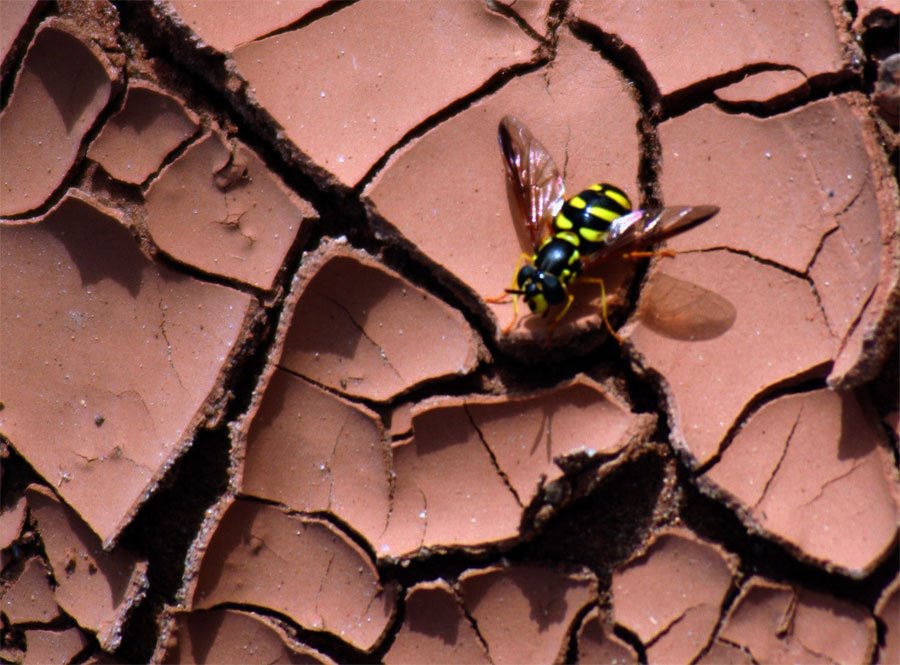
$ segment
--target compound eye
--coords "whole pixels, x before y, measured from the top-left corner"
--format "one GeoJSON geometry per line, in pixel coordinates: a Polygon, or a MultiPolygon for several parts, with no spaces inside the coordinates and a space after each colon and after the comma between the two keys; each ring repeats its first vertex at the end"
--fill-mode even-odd
{"type": "Polygon", "coordinates": [[[519,288],[524,288],[526,283],[530,281],[533,282],[537,275],[537,271],[534,266],[526,265],[519,270],[517,277],[517,281],[519,288]]]}

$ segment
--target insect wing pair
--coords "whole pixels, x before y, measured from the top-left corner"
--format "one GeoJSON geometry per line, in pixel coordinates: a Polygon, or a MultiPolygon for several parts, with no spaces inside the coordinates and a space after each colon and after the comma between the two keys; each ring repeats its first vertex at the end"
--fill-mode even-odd
{"type": "MultiPolygon", "coordinates": [[[[540,248],[552,237],[569,238],[574,234],[560,231],[558,216],[566,200],[562,175],[549,153],[521,121],[512,116],[505,116],[499,124],[499,140],[512,197],[513,216],[517,225],[526,229],[534,252],[530,263],[537,262],[540,248]]],[[[587,243],[590,248],[574,263],[567,283],[564,275],[548,275],[547,279],[563,278],[564,287],[574,282],[584,269],[609,257],[639,252],[654,243],[677,234],[710,218],[718,212],[718,207],[709,205],[673,207],[629,211],[630,203],[625,213],[610,220],[606,229],[599,234],[601,240],[587,243]]],[[[695,318],[699,321],[714,321],[712,328],[720,331],[729,327],[734,318],[733,306],[726,300],[696,285],[683,282],[694,295],[680,298],[687,304],[678,308],[678,318],[683,321],[692,304],[703,308],[695,318]],[[731,309],[716,313],[713,309],[731,309]]],[[[537,280],[535,266],[527,265],[520,270],[516,278],[519,287],[506,290],[516,298],[523,297],[534,312],[546,315],[546,307],[536,308],[531,300],[539,286],[529,283],[537,280]]],[[[573,298],[569,293],[561,312],[551,324],[551,330],[565,314],[573,298]]],[[[660,316],[646,314],[657,330],[664,327],[660,316]]],[[[665,290],[656,290],[669,296],[671,306],[673,299],[671,277],[665,290]]],[[[697,338],[705,338],[711,327],[703,325],[697,331],[697,338]]],[[[604,185],[592,187],[593,192],[607,188],[618,192],[617,188],[604,185]]],[[[676,337],[683,339],[685,326],[681,323],[676,337]]],[[[644,304],[642,313],[650,312],[650,304],[644,304]]],[[[576,249],[580,242],[576,235],[574,240],[576,249]]],[[[515,314],[513,321],[505,332],[516,323],[515,314]]],[[[592,228],[590,238],[598,233],[592,228]]],[[[674,308],[669,306],[669,319],[674,308]]],[[[628,199],[620,192],[626,204],[628,199]]]]}

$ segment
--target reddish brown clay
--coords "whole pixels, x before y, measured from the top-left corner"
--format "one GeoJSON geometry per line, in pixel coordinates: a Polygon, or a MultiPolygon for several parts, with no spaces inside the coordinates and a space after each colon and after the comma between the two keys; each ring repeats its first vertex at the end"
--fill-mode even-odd
{"type": "Polygon", "coordinates": [[[265,663],[289,663],[299,665],[331,665],[334,661],[311,648],[300,644],[288,637],[285,630],[267,617],[254,613],[230,609],[213,609],[202,611],[174,613],[167,644],[162,642],[163,648],[154,655],[152,662],[180,664],[260,662],[265,663]]]}
{"type": "Polygon", "coordinates": [[[3,322],[0,339],[4,351],[0,427],[35,468],[108,545],[114,540],[167,468],[189,443],[197,426],[206,420],[205,405],[221,396],[221,375],[242,335],[254,301],[247,294],[187,277],[147,260],[117,214],[72,191],[44,219],[1,227],[3,322]]]}
{"type": "Polygon", "coordinates": [[[473,370],[482,352],[475,334],[460,313],[361,252],[339,242],[330,242],[305,259],[293,288],[292,301],[282,321],[283,349],[279,363],[281,367],[345,394],[385,402],[428,379],[465,375],[473,370]]]}
{"type": "Polygon", "coordinates": [[[612,581],[613,606],[616,622],[625,626],[639,637],[645,646],[649,660],[656,662],[689,662],[699,655],[708,642],[717,624],[722,602],[731,585],[735,572],[735,562],[717,547],[700,540],[690,532],[682,529],[660,531],[645,553],[614,574],[612,581]]]}
{"type": "Polygon", "coordinates": [[[0,600],[0,607],[3,613],[12,625],[27,623],[49,623],[60,615],[53,591],[50,587],[49,572],[41,559],[36,556],[26,561],[22,571],[0,600]]]}
{"type": "Polygon", "coordinates": [[[123,623],[145,591],[147,583],[147,563],[120,547],[111,552],[103,551],[99,540],[70,509],[58,501],[49,489],[36,485],[29,488],[27,494],[28,506],[42,540],[56,583],[55,596],[59,606],[83,628],[96,632],[97,640],[103,648],[112,651],[119,645],[123,623]]]}
{"type": "Polygon", "coordinates": [[[843,396],[828,390],[783,397],[767,404],[754,414],[738,433],[719,461],[704,476],[736,500],[742,512],[752,524],[793,545],[800,554],[860,576],[866,574],[885,556],[895,539],[898,514],[898,491],[896,473],[883,435],[851,393],[843,396]]]}
{"type": "Polygon", "coordinates": [[[547,663],[564,661],[569,635],[573,629],[573,622],[580,611],[596,597],[597,590],[595,577],[588,573],[569,574],[548,568],[531,565],[514,565],[468,571],[460,577],[460,586],[463,604],[485,642],[491,662],[499,664],[541,662],[547,663]]]}
{"type": "Polygon", "coordinates": [[[297,238],[316,218],[313,208],[287,188],[265,166],[261,159],[239,142],[229,145],[220,133],[206,135],[162,171],[147,192],[147,223],[154,242],[163,250],[175,258],[209,273],[221,275],[263,289],[271,289],[288,252],[297,238]]]}
{"type": "Polygon", "coordinates": [[[208,609],[225,602],[267,607],[284,614],[308,630],[327,631],[360,649],[370,650],[381,641],[393,618],[396,592],[393,586],[383,587],[378,580],[377,572],[364,551],[345,535],[326,522],[288,514],[272,506],[254,501],[237,499],[219,523],[204,556],[192,602],[194,609],[208,609]]]}
{"type": "Polygon", "coordinates": [[[457,662],[474,664],[491,662],[479,637],[466,615],[453,589],[443,580],[432,582],[423,582],[412,587],[406,596],[406,618],[384,659],[386,664],[457,662]]]}
{"type": "Polygon", "coordinates": [[[196,132],[199,120],[195,114],[187,109],[180,100],[151,84],[143,82],[135,82],[129,86],[122,109],[111,118],[88,148],[87,156],[100,164],[109,175],[118,180],[133,184],[141,184],[160,167],[165,157],[196,132]]]}
{"type": "Polygon", "coordinates": [[[43,206],[74,164],[83,139],[109,100],[118,72],[99,48],[78,38],[63,21],[48,19],[41,27],[29,48],[8,104],[0,115],[0,147],[5,165],[0,180],[0,216],[21,215],[43,206]],[[73,88],[71,82],[76,79],[80,84],[73,88]]]}
{"type": "Polygon", "coordinates": [[[718,641],[741,647],[757,662],[870,662],[875,646],[875,628],[873,620],[863,607],[822,594],[753,577],[745,584],[719,632],[718,641]]]}
{"type": "Polygon", "coordinates": [[[509,20],[480,4],[444,1],[409,4],[399,13],[392,3],[364,3],[350,6],[301,28],[243,45],[233,52],[238,73],[247,81],[252,98],[282,127],[286,138],[339,183],[354,187],[392,146],[427,118],[468,93],[503,68],[528,62],[536,45],[509,20]],[[456,55],[466,52],[465,67],[456,55]]]}

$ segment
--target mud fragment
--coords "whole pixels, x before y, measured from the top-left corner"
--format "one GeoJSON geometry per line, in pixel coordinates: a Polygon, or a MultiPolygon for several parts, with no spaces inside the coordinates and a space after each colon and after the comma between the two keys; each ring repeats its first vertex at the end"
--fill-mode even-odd
{"type": "Polygon", "coordinates": [[[613,609],[616,621],[636,634],[645,645],[648,659],[653,662],[689,662],[698,656],[710,640],[719,618],[722,603],[733,582],[737,563],[717,547],[702,541],[685,529],[667,529],[656,536],[646,552],[613,574],[611,589],[613,609]]]}
{"type": "Polygon", "coordinates": [[[271,663],[290,663],[300,665],[330,665],[335,661],[305,645],[301,645],[287,635],[283,629],[268,617],[234,609],[212,609],[192,612],[178,612],[174,614],[167,641],[161,644],[163,648],[154,655],[152,662],[171,663],[229,663],[248,662],[271,663]]]}
{"type": "Polygon", "coordinates": [[[102,51],[91,43],[83,41],[65,22],[50,18],[42,24],[29,48],[15,82],[12,96],[0,115],[0,150],[5,164],[16,166],[4,168],[0,182],[0,216],[21,215],[43,206],[60,185],[74,164],[83,139],[109,100],[119,73],[102,51]],[[72,81],[79,81],[73,88],[72,81]]]}
{"type": "Polygon", "coordinates": [[[20,33],[41,3],[37,0],[21,0],[21,1],[4,3],[2,25],[0,25],[0,61],[2,65],[3,77],[5,80],[8,66],[7,58],[13,51],[13,47],[20,33]]]}
{"type": "Polygon", "coordinates": [[[473,331],[460,313],[376,261],[368,255],[339,242],[331,242],[306,257],[292,289],[292,307],[287,308],[282,322],[283,350],[279,363],[281,367],[344,394],[385,402],[426,380],[465,375],[475,368],[482,351],[473,331]]]}
{"type": "Polygon", "coordinates": [[[299,234],[307,232],[317,217],[311,205],[297,196],[269,171],[259,157],[238,141],[229,145],[220,133],[209,133],[189,148],[154,180],[147,193],[147,221],[153,240],[161,249],[175,258],[209,273],[221,275],[266,290],[272,288],[288,252],[299,234]]]}
{"type": "Polygon", "coordinates": [[[755,662],[870,662],[875,646],[875,628],[873,620],[863,607],[819,593],[754,577],[747,582],[728,614],[718,636],[718,641],[741,648],[751,655],[755,662]]]}
{"type": "Polygon", "coordinates": [[[633,648],[614,634],[611,626],[604,625],[598,609],[594,609],[589,612],[578,631],[578,663],[611,663],[627,665],[636,665],[639,661],[639,657],[633,648]]]}
{"type": "Polygon", "coordinates": [[[4,321],[0,334],[3,351],[0,427],[15,448],[109,546],[170,464],[191,441],[196,427],[207,419],[204,405],[221,395],[221,375],[245,332],[244,325],[254,308],[250,296],[231,289],[190,278],[147,260],[118,215],[73,190],[43,218],[25,223],[0,225],[0,248],[4,321]]]}
{"type": "Polygon", "coordinates": [[[535,565],[511,565],[468,571],[461,576],[459,583],[464,607],[473,620],[487,648],[492,663],[563,662],[574,620],[582,609],[597,598],[597,580],[588,572],[569,573],[535,565]]]}
{"type": "Polygon", "coordinates": [[[409,4],[401,13],[390,3],[358,3],[297,29],[236,47],[233,57],[237,71],[247,82],[251,99],[261,106],[282,129],[285,138],[337,182],[353,188],[389,149],[426,119],[473,90],[502,69],[530,61],[536,44],[510,20],[475,2],[441,1],[409,4]],[[467,56],[463,61],[455,55],[464,52],[467,56]]]}
{"type": "Polygon", "coordinates": [[[407,594],[405,620],[383,660],[389,665],[408,663],[487,663],[491,662],[478,635],[466,616],[459,600],[450,585],[442,580],[432,582],[423,582],[412,587],[407,594]]]}
{"type": "Polygon", "coordinates": [[[238,498],[224,515],[206,549],[191,603],[192,609],[210,609],[222,603],[237,603],[256,606],[284,614],[307,630],[329,632],[357,648],[368,651],[380,642],[391,621],[395,609],[396,591],[394,585],[382,586],[374,566],[364,551],[337,529],[326,522],[290,514],[269,505],[238,498]]]}
{"type": "Polygon", "coordinates": [[[706,4],[683,2],[677,4],[678,28],[673,30],[673,6],[650,1],[634,2],[627,0],[599,3],[580,0],[569,10],[580,20],[586,21],[621,40],[627,48],[633,49],[655,83],[662,98],[679,94],[699,85],[708,86],[722,80],[727,81],[737,74],[751,67],[764,65],[791,66],[809,79],[832,82],[848,75],[851,68],[845,55],[851,44],[850,37],[839,30],[831,7],[826,3],[793,3],[787,7],[767,2],[706,4]]]}
{"type": "MultiPolygon", "coordinates": [[[[19,536],[25,523],[26,511],[26,503],[23,495],[13,505],[5,507],[0,514],[0,550],[4,550],[10,546],[19,536]]],[[[2,568],[6,565],[5,559],[2,568]]]]}
{"type": "Polygon", "coordinates": [[[839,345],[832,354],[836,362],[828,383],[846,388],[872,377],[887,355],[892,331],[889,322],[897,310],[897,241],[898,233],[896,184],[887,167],[882,148],[875,143],[867,104],[857,93],[817,101],[782,115],[762,119],[722,113],[707,105],[661,124],[659,133],[663,151],[661,182],[666,203],[714,201],[722,209],[715,218],[669,241],[668,246],[680,252],[722,247],[780,265],[793,273],[805,276],[814,287],[830,331],[839,345]]]}
{"type": "Polygon", "coordinates": [[[249,429],[241,490],[244,494],[274,501],[303,513],[329,512],[367,539],[374,547],[386,527],[390,500],[389,453],[384,432],[376,416],[368,410],[345,401],[282,369],[276,369],[249,429]]]}
{"type": "Polygon", "coordinates": [[[557,460],[573,455],[611,457],[622,451],[627,445],[647,436],[656,420],[651,416],[634,414],[616,397],[583,375],[552,390],[525,398],[469,399],[464,407],[497,464],[521,502],[528,505],[541,482],[547,483],[559,479],[563,474],[557,460]]]}
{"type": "Polygon", "coordinates": [[[392,509],[378,552],[381,556],[400,556],[413,553],[422,548],[471,546],[508,541],[516,536],[522,508],[514,493],[497,470],[466,410],[464,399],[448,398],[422,406],[413,414],[413,440],[394,444],[393,451],[395,482],[392,509]]]}
{"type": "Polygon", "coordinates": [[[73,627],[61,630],[43,629],[33,629],[25,631],[25,637],[28,647],[24,657],[23,665],[66,665],[88,645],[88,640],[78,628],[73,627]]]}
{"type": "Polygon", "coordinates": [[[826,389],[809,393],[785,396],[766,404],[745,423],[717,463],[703,476],[735,500],[744,518],[756,528],[790,544],[803,556],[858,576],[866,575],[886,554],[896,538],[898,512],[898,490],[896,472],[882,432],[852,394],[841,395],[826,389]]]}
{"type": "Polygon", "coordinates": [[[50,585],[49,572],[40,557],[32,557],[26,561],[21,573],[0,599],[0,608],[11,624],[34,623],[48,623],[59,616],[59,610],[50,585]]]}
{"type": "Polygon", "coordinates": [[[88,147],[87,156],[100,164],[109,175],[120,181],[133,184],[141,184],[160,167],[166,156],[195,133],[200,119],[179,100],[151,83],[137,81],[129,85],[122,109],[109,119],[96,138],[88,147]]]}
{"type": "Polygon", "coordinates": [[[32,484],[26,494],[30,512],[34,519],[57,585],[54,592],[57,603],[83,628],[96,632],[98,642],[105,650],[114,651],[119,645],[123,625],[134,606],[145,593],[147,585],[147,563],[134,554],[120,547],[110,552],[103,551],[100,540],[69,508],[57,500],[50,489],[32,484]]]}

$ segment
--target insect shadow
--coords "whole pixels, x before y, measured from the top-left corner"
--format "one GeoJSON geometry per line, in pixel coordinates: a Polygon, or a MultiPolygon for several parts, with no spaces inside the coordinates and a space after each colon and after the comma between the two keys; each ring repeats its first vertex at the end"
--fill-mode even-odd
{"type": "Polygon", "coordinates": [[[737,309],[727,298],[698,284],[677,278],[658,270],[649,277],[642,290],[635,317],[648,328],[660,335],[680,341],[703,341],[716,338],[726,333],[733,325],[737,316],[737,309]]]}

